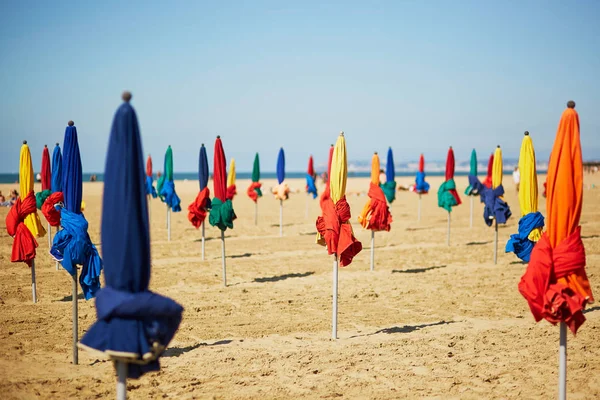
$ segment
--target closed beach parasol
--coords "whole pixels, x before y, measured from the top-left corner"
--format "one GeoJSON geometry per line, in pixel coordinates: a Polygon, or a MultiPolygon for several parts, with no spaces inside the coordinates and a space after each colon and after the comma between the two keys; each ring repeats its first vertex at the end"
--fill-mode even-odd
{"type": "Polygon", "coordinates": [[[387,200],[391,204],[395,199],[396,193],[395,170],[392,148],[389,146],[387,155],[385,175],[386,175],[386,182],[383,184],[381,186],[387,200]]]}
{"type": "Polygon", "coordinates": [[[450,246],[450,226],[451,220],[450,215],[453,207],[461,204],[461,201],[456,189],[454,178],[455,162],[454,153],[452,147],[450,147],[447,154],[445,176],[445,180],[438,190],[438,206],[445,209],[448,214],[447,237],[447,245],[450,246]]]}
{"type": "Polygon", "coordinates": [[[350,221],[351,216],[350,209],[345,196],[347,177],[347,166],[346,145],[343,132],[341,132],[337,140],[332,157],[331,168],[329,177],[330,185],[330,196],[322,201],[323,214],[316,220],[317,236],[317,243],[326,246],[329,255],[334,255],[333,268],[333,296],[332,319],[332,338],[337,340],[337,314],[338,280],[338,264],[343,267],[349,265],[353,259],[362,249],[362,244],[355,239],[350,221]]]}
{"type": "Polygon", "coordinates": [[[334,148],[333,143],[330,147],[328,155],[327,172],[325,183],[325,187],[321,195],[320,199],[320,203],[321,211],[324,212],[324,203],[330,199],[330,184],[331,168],[333,156],[334,148]]]}
{"type": "Polygon", "coordinates": [[[51,189],[53,193],[58,192],[62,192],[62,155],[59,143],[56,143],[55,147],[53,151],[52,159],[51,174],[51,189]]]}
{"type": "Polygon", "coordinates": [[[470,163],[470,168],[468,178],[469,184],[464,194],[470,197],[470,228],[474,227],[473,226],[473,209],[474,197],[479,195],[484,187],[477,177],[478,172],[476,151],[477,150],[473,149],[471,154],[470,163]]]}
{"type": "Polygon", "coordinates": [[[6,225],[7,233],[14,238],[11,255],[11,262],[24,262],[30,267],[32,280],[32,298],[34,303],[37,303],[35,264],[36,249],[38,245],[35,237],[43,237],[46,233],[37,213],[36,208],[36,198],[33,190],[34,182],[34,177],[33,166],[29,147],[24,140],[20,152],[19,177],[20,195],[9,211],[6,217],[6,225]]]}
{"type": "Polygon", "coordinates": [[[586,262],[585,251],[581,236],[580,220],[583,197],[583,173],[579,119],[574,102],[569,101],[560,121],[550,159],[547,178],[547,229],[533,249],[528,267],[519,284],[519,291],[526,299],[536,322],[545,319],[554,325],[560,322],[559,379],[559,399],[566,399],[566,363],[567,325],[574,335],[586,319],[583,313],[586,305],[593,303],[594,299],[585,269],[586,262]]]}
{"type": "Polygon", "coordinates": [[[100,275],[103,267],[101,259],[88,234],[88,223],[81,211],[82,187],[82,167],[78,142],[77,130],[72,120],[68,122],[65,132],[64,141],[63,174],[64,206],[60,209],[62,229],[55,236],[50,253],[72,277],[73,329],[73,363],[78,364],[77,342],[78,338],[77,265],[82,265],[79,282],[86,300],[92,299],[100,288],[100,275]]]}
{"type": "Polygon", "coordinates": [[[289,188],[285,182],[285,156],[283,148],[280,148],[278,155],[277,162],[276,170],[278,182],[278,185],[275,186],[272,191],[276,198],[280,203],[280,219],[279,223],[280,229],[280,237],[284,236],[283,235],[283,200],[287,200],[289,197],[289,188]]]}
{"type": "Polygon", "coordinates": [[[180,324],[183,308],[172,300],[148,290],[151,273],[150,242],[149,223],[144,175],[143,154],[138,122],[135,111],[128,102],[131,97],[127,91],[124,95],[125,102],[117,109],[112,124],[105,167],[102,224],[101,228],[103,257],[106,263],[105,272],[105,287],[99,291],[96,301],[97,320],[83,337],[80,344],[81,348],[102,353],[115,363],[118,377],[117,390],[117,399],[126,399],[126,377],[137,379],[148,371],[158,371],[160,367],[158,359],[172,339],[180,324]]]}
{"type": "Polygon", "coordinates": [[[491,188],[484,188],[481,192],[481,200],[484,204],[484,211],[483,215],[486,225],[490,226],[494,225],[494,263],[497,264],[498,230],[498,223],[505,224],[508,219],[511,215],[511,211],[508,205],[503,199],[504,189],[502,184],[503,166],[502,152],[500,146],[497,146],[493,159],[492,184],[491,188]]]}
{"type": "Polygon", "coordinates": [[[237,193],[236,188],[236,173],[235,160],[236,159],[232,158],[229,166],[227,178],[227,199],[232,200],[237,193]]]}
{"type": "Polygon", "coordinates": [[[165,154],[164,165],[164,175],[159,180],[159,184],[160,188],[157,190],[162,201],[166,203],[167,207],[167,227],[168,241],[171,241],[171,211],[176,212],[181,212],[180,199],[176,193],[173,178],[173,155],[171,146],[169,145],[165,154]]]}
{"type": "Polygon", "coordinates": [[[146,163],[146,193],[149,197],[156,198],[158,195],[156,190],[153,184],[153,168],[152,159],[151,155],[148,155],[146,163]]]}
{"type": "Polygon", "coordinates": [[[535,154],[532,140],[528,132],[525,132],[521,147],[519,161],[520,180],[519,197],[519,202],[522,216],[519,221],[518,234],[512,234],[506,245],[506,252],[514,252],[522,261],[529,262],[531,252],[536,242],[540,239],[544,222],[544,217],[538,210],[538,187],[535,154]]]}
{"type": "Polygon", "coordinates": [[[489,158],[488,162],[487,171],[486,177],[483,183],[484,187],[491,188],[492,186],[492,177],[494,161],[494,154],[492,153],[489,158]]]}
{"type": "Polygon", "coordinates": [[[416,176],[414,190],[419,196],[418,203],[418,221],[422,220],[421,219],[421,194],[427,194],[430,188],[430,184],[425,181],[426,176],[425,173],[425,163],[424,156],[422,153],[420,156],[418,170],[416,176]]]}
{"type": "Polygon", "coordinates": [[[392,219],[388,206],[386,202],[386,197],[382,188],[379,184],[379,178],[380,164],[378,154],[375,152],[372,158],[371,175],[371,179],[368,192],[369,199],[358,217],[359,222],[363,228],[371,230],[371,255],[370,270],[374,271],[374,237],[376,231],[390,231],[392,219]]]}
{"type": "Polygon", "coordinates": [[[227,191],[226,184],[226,160],[221,139],[218,135],[215,142],[214,155],[214,177],[213,181],[214,187],[214,198],[212,201],[209,219],[210,224],[219,228],[221,232],[222,264],[223,285],[227,287],[226,272],[225,249],[225,240],[224,233],[227,228],[233,229],[233,221],[237,218],[233,209],[231,200],[226,198],[227,191]]]}
{"type": "Polygon", "coordinates": [[[205,221],[207,213],[211,206],[210,195],[210,191],[207,185],[208,185],[209,170],[206,149],[202,143],[199,154],[199,170],[198,168],[199,186],[200,190],[195,200],[188,207],[188,219],[197,230],[201,225],[202,236],[201,240],[202,256],[202,261],[205,261],[205,221]]]}
{"type": "MultiPolygon", "coordinates": [[[[64,199],[62,191],[62,182],[63,178],[62,173],[62,155],[59,143],[56,143],[52,156],[51,179],[51,189],[52,193],[42,205],[41,210],[49,224],[51,226],[56,228],[56,232],[58,232],[60,225],[60,209],[63,205],[64,199]]],[[[59,264],[57,261],[55,265],[57,272],[59,269],[59,264]]]]}
{"type": "Polygon", "coordinates": [[[306,178],[306,186],[307,196],[306,205],[305,218],[308,218],[309,204],[309,197],[311,194],[313,199],[316,199],[318,197],[318,193],[316,185],[316,174],[314,168],[314,162],[313,157],[314,156],[310,155],[308,163],[306,178]]]}
{"type": "Polygon", "coordinates": [[[257,225],[258,217],[258,198],[263,196],[262,195],[260,179],[260,164],[259,155],[257,152],[254,159],[252,174],[252,181],[250,185],[247,190],[247,194],[250,198],[255,204],[255,225],[257,225]]]}
{"type": "MultiPolygon", "coordinates": [[[[36,198],[36,205],[39,210],[41,210],[46,199],[52,194],[51,185],[52,178],[51,171],[50,157],[49,152],[47,145],[44,145],[42,156],[41,169],[40,176],[41,174],[41,183],[42,191],[35,194],[36,198]]],[[[51,226],[49,221],[48,224],[48,239],[49,247],[51,247],[52,241],[51,226]]]]}

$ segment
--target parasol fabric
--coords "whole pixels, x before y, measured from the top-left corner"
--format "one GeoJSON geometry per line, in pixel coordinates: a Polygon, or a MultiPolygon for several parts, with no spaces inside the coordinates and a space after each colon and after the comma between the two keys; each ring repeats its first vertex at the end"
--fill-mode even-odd
{"type": "Polygon", "coordinates": [[[350,223],[351,214],[350,209],[345,197],[347,174],[347,161],[345,140],[343,134],[338,137],[333,153],[329,178],[330,182],[330,197],[322,202],[322,216],[318,217],[316,222],[317,234],[317,243],[327,246],[328,254],[336,254],[339,259],[339,265],[343,267],[349,265],[354,257],[362,250],[362,243],[354,238],[352,227],[350,223]]]}
{"type": "Polygon", "coordinates": [[[494,160],[494,154],[492,153],[488,161],[487,172],[486,177],[483,183],[482,183],[484,187],[491,188],[492,186],[492,176],[494,160]]]}
{"type": "Polygon", "coordinates": [[[262,197],[261,185],[260,180],[260,164],[259,155],[257,152],[254,159],[252,174],[252,181],[250,185],[247,190],[247,194],[250,198],[250,199],[256,203],[259,197],[262,197]]]}
{"type": "MultiPolygon", "coordinates": [[[[386,178],[386,182],[381,185],[382,189],[388,202],[391,203],[395,200],[396,194],[395,170],[395,166],[393,156],[392,148],[390,146],[388,149],[386,164],[386,172],[385,170],[386,178]]],[[[379,176],[377,178],[377,185],[379,185],[379,176]]],[[[380,171],[377,171],[378,176],[380,171]]]]}
{"type": "Polygon", "coordinates": [[[51,189],[53,193],[58,192],[62,192],[62,155],[60,147],[57,142],[53,151],[52,159],[51,174],[51,189]]]}
{"type": "Polygon", "coordinates": [[[64,143],[63,170],[64,208],[59,205],[61,229],[54,237],[50,253],[70,275],[77,276],[77,265],[83,265],[79,280],[83,292],[87,300],[93,297],[100,288],[100,275],[103,267],[101,259],[88,234],[88,223],[81,212],[82,184],[82,168],[78,140],[77,130],[71,120],[65,130],[64,143]]]}
{"type": "Polygon", "coordinates": [[[330,200],[330,183],[331,169],[332,161],[333,157],[334,147],[335,146],[331,145],[329,151],[328,158],[327,171],[327,175],[325,185],[325,187],[322,194],[321,193],[320,202],[320,206],[323,212],[324,204],[329,198],[330,200]]]}
{"type": "Polygon", "coordinates": [[[309,158],[307,171],[306,178],[306,187],[307,193],[311,194],[314,199],[318,197],[318,193],[316,185],[316,174],[314,168],[314,162],[312,154],[309,158]]]}
{"type": "Polygon", "coordinates": [[[430,188],[430,184],[425,181],[426,177],[425,170],[424,166],[425,166],[424,154],[420,154],[419,165],[418,171],[416,175],[414,190],[417,194],[427,194],[430,188]]]}
{"type": "MultiPolygon", "coordinates": [[[[26,198],[31,194],[34,200],[34,206],[36,206],[36,200],[34,190],[34,178],[35,180],[31,155],[29,147],[25,140],[20,151],[19,183],[20,196],[26,198]]],[[[24,223],[34,237],[42,237],[47,233],[43,225],[35,209],[24,215],[24,223]]],[[[25,209],[30,210],[27,206],[25,209]]]]}
{"type": "Polygon", "coordinates": [[[492,187],[490,188],[484,187],[481,193],[481,200],[484,204],[484,210],[483,217],[487,226],[492,226],[494,219],[501,224],[505,224],[508,219],[512,214],[510,208],[503,198],[504,190],[502,183],[503,168],[503,164],[501,148],[498,146],[494,154],[492,176],[492,187]]]}
{"type": "Polygon", "coordinates": [[[44,202],[48,196],[52,193],[51,188],[52,175],[51,174],[51,168],[49,151],[46,144],[43,150],[42,156],[41,169],[40,176],[41,174],[41,183],[42,191],[35,194],[36,198],[36,204],[38,209],[41,209],[44,202]]]}
{"type": "Polygon", "coordinates": [[[36,255],[36,250],[38,244],[34,236],[24,223],[25,217],[36,211],[36,203],[34,194],[31,191],[25,198],[19,197],[10,209],[6,217],[6,228],[9,235],[14,238],[11,255],[11,262],[24,262],[30,266],[36,255]]]}
{"type": "Polygon", "coordinates": [[[462,204],[457,192],[454,177],[455,161],[453,149],[450,147],[447,154],[445,177],[445,181],[443,182],[438,190],[438,206],[445,209],[446,211],[451,212],[453,207],[462,204]]]}
{"type": "Polygon", "coordinates": [[[230,162],[230,164],[227,177],[227,191],[226,198],[232,201],[234,197],[237,193],[236,188],[236,175],[235,160],[233,157],[230,162]]]}
{"type": "Polygon", "coordinates": [[[525,132],[521,147],[519,161],[519,169],[521,178],[519,192],[519,202],[522,216],[519,222],[518,233],[511,236],[506,245],[506,252],[514,252],[522,261],[529,262],[531,252],[536,242],[540,239],[543,226],[544,226],[544,218],[538,210],[538,186],[536,168],[535,153],[532,140],[528,132],[525,132]]]}
{"type": "Polygon", "coordinates": [[[160,197],[162,201],[166,203],[169,208],[174,212],[181,212],[180,199],[175,191],[175,186],[173,178],[173,155],[171,146],[169,145],[165,154],[164,167],[164,174],[162,184],[162,186],[158,192],[160,197]]]}
{"type": "Polygon", "coordinates": [[[371,173],[371,179],[368,193],[369,199],[358,217],[358,220],[362,227],[374,231],[389,231],[391,227],[392,217],[389,210],[384,193],[379,184],[379,177],[380,165],[378,153],[375,153],[372,158],[371,173]]]}
{"type": "Polygon", "coordinates": [[[145,187],[143,183],[143,155],[138,123],[135,111],[128,103],[123,103],[115,114],[111,130],[106,161],[102,224],[102,250],[106,265],[105,275],[106,287],[100,290],[96,299],[97,320],[81,339],[80,347],[102,352],[113,359],[129,363],[127,371],[129,378],[138,378],[146,372],[160,370],[159,357],[172,339],[181,321],[183,308],[171,299],[159,295],[148,290],[151,268],[149,222],[145,187]]]}
{"type": "Polygon", "coordinates": [[[52,227],[56,227],[60,226],[60,210],[64,203],[64,198],[62,192],[54,192],[46,199],[42,206],[41,210],[43,214],[48,222],[52,227]]]}
{"type": "Polygon", "coordinates": [[[214,157],[214,177],[213,181],[215,198],[212,201],[209,219],[210,224],[217,227],[224,232],[228,228],[233,229],[233,221],[237,218],[233,209],[231,200],[227,199],[226,160],[220,136],[218,136],[215,142],[214,157]]]}
{"type": "Polygon", "coordinates": [[[284,182],[285,178],[285,156],[283,148],[280,148],[278,155],[276,169],[278,183],[279,184],[272,188],[272,192],[277,200],[286,200],[289,198],[289,194],[290,190],[287,184],[284,182]]]}
{"type": "Polygon", "coordinates": [[[147,159],[146,166],[146,178],[145,182],[146,186],[146,194],[155,198],[158,196],[156,189],[153,184],[153,170],[152,159],[150,155],[149,154],[147,159]]]}
{"type": "Polygon", "coordinates": [[[581,152],[579,119],[573,102],[569,102],[568,107],[563,113],[558,128],[548,167],[547,184],[547,229],[532,251],[529,265],[519,284],[519,291],[526,299],[536,321],[544,319],[553,324],[564,322],[574,334],[586,319],[582,312],[588,303],[593,303],[594,299],[585,269],[586,261],[579,223],[581,213],[583,196],[583,169],[581,152]]]}
{"type": "Polygon", "coordinates": [[[199,182],[200,190],[195,200],[188,207],[188,219],[192,224],[192,225],[198,229],[202,224],[206,217],[208,211],[211,207],[210,195],[210,191],[207,185],[209,173],[207,156],[204,144],[202,144],[200,149],[199,158],[199,182]]]}
{"type": "Polygon", "coordinates": [[[484,187],[482,183],[479,180],[477,176],[478,172],[476,151],[477,150],[473,149],[471,154],[470,163],[470,168],[468,176],[469,185],[465,191],[465,195],[470,196],[476,196],[480,194],[484,187]]]}

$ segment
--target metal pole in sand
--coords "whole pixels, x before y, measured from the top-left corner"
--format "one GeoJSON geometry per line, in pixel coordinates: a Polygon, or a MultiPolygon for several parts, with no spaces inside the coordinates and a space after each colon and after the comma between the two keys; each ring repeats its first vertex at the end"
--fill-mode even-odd
{"type": "Polygon", "coordinates": [[[117,400],[126,400],[127,394],[126,384],[127,372],[127,363],[120,361],[116,361],[117,377],[118,377],[117,384],[116,392],[117,396],[117,400]]]}
{"type": "Polygon", "coordinates": [[[78,339],[78,316],[77,287],[77,271],[72,276],[72,313],[73,345],[73,364],[78,366],[78,349],[77,345],[78,339]]]}
{"type": "Polygon", "coordinates": [[[498,224],[496,218],[494,222],[495,223],[495,227],[494,249],[494,264],[497,264],[498,243],[498,224]]]}
{"type": "Polygon", "coordinates": [[[560,322],[560,332],[559,363],[559,400],[566,400],[566,378],[567,372],[566,368],[567,360],[567,327],[564,322],[560,322]]]}
{"type": "Polygon", "coordinates": [[[171,209],[172,208],[168,207],[167,212],[167,226],[168,240],[170,243],[171,239],[171,209]]]}
{"type": "Polygon", "coordinates": [[[225,241],[224,232],[225,231],[221,230],[222,260],[222,268],[223,282],[223,286],[226,287],[227,286],[226,275],[226,267],[225,248],[225,241]]]}
{"type": "Polygon", "coordinates": [[[370,270],[373,271],[374,271],[374,241],[375,233],[372,229],[371,232],[371,243],[370,262],[370,270]]]}
{"type": "Polygon", "coordinates": [[[421,194],[419,194],[418,205],[418,222],[422,221],[421,220],[421,194]]]}
{"type": "Polygon", "coordinates": [[[337,254],[334,254],[333,269],[333,296],[332,319],[332,339],[337,340],[337,323],[338,289],[338,261],[337,254]]]}
{"type": "Polygon", "coordinates": [[[475,197],[471,195],[470,198],[470,228],[473,228],[473,213],[474,201],[473,197],[475,197]]]}
{"type": "Polygon", "coordinates": [[[48,225],[48,230],[47,228],[48,234],[48,240],[49,248],[53,247],[52,246],[52,235],[51,226],[49,222],[48,221],[47,227],[48,225]]]}
{"type": "Polygon", "coordinates": [[[258,204],[256,200],[255,204],[254,221],[255,225],[257,225],[258,219],[258,204]]]}
{"type": "Polygon", "coordinates": [[[203,262],[205,259],[205,221],[202,221],[202,228],[201,230],[202,234],[201,243],[202,255],[201,258],[203,262]]]}
{"type": "Polygon", "coordinates": [[[450,246],[450,241],[451,223],[451,216],[450,212],[448,212],[447,225],[447,245],[450,246]]]}
{"type": "Polygon", "coordinates": [[[33,259],[31,263],[31,269],[32,289],[32,297],[34,305],[36,302],[37,304],[36,284],[35,265],[35,259],[33,259]]]}
{"type": "MultiPolygon", "coordinates": [[[[59,268],[59,263],[60,262],[56,261],[55,266],[55,267],[58,272],[59,268]]],[[[57,226],[56,229],[56,233],[58,233],[60,228],[60,226],[57,226]]]]}
{"type": "Polygon", "coordinates": [[[284,236],[283,235],[283,202],[284,201],[280,200],[280,224],[279,222],[280,228],[280,237],[284,236]]]}

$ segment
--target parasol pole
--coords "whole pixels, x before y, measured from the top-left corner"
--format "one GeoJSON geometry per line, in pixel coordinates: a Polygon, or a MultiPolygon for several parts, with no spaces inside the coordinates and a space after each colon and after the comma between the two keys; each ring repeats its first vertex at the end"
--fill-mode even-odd
{"type": "Polygon", "coordinates": [[[470,228],[473,228],[473,212],[474,202],[472,194],[470,197],[470,228]]]}
{"type": "Polygon", "coordinates": [[[47,223],[48,229],[47,228],[48,234],[48,238],[49,248],[53,247],[52,246],[52,237],[51,226],[49,222],[47,223]]]}
{"type": "MultiPolygon", "coordinates": [[[[55,266],[55,267],[58,272],[59,268],[59,263],[60,262],[56,261],[55,266]]],[[[60,226],[57,226],[56,229],[56,233],[58,233],[60,228],[60,226]]]]}
{"type": "Polygon", "coordinates": [[[78,314],[77,291],[77,273],[72,275],[72,316],[73,320],[72,325],[73,333],[73,364],[78,366],[78,349],[77,345],[78,339],[78,314]]]}
{"type": "Polygon", "coordinates": [[[36,302],[37,304],[36,285],[35,264],[35,259],[34,258],[31,262],[31,269],[32,289],[32,297],[34,305],[36,302]]]}
{"type": "Polygon", "coordinates": [[[334,254],[333,269],[333,296],[332,319],[332,339],[337,340],[337,323],[338,289],[338,261],[337,254],[334,254]]]}
{"type": "Polygon", "coordinates": [[[279,222],[280,228],[280,237],[284,236],[283,235],[283,202],[284,201],[280,200],[280,224],[279,222]]]}
{"type": "Polygon", "coordinates": [[[257,225],[258,219],[258,204],[256,200],[254,209],[254,212],[255,210],[254,215],[255,213],[254,218],[255,225],[257,225]]]}
{"type": "Polygon", "coordinates": [[[450,246],[450,241],[451,223],[451,216],[450,212],[448,212],[447,223],[447,245],[450,246]]]}
{"type": "Polygon", "coordinates": [[[375,231],[373,230],[371,230],[371,243],[370,262],[370,270],[373,271],[374,271],[374,245],[375,231]]]}
{"type": "Polygon", "coordinates": [[[169,206],[167,209],[167,232],[168,240],[170,243],[171,239],[171,209],[169,206]]]}
{"type": "Polygon", "coordinates": [[[418,222],[422,221],[421,220],[421,193],[419,193],[418,206],[418,222]]]}
{"type": "Polygon", "coordinates": [[[205,259],[205,222],[203,219],[202,224],[202,231],[201,229],[202,235],[201,241],[202,255],[202,261],[206,260],[205,259]]]}
{"type": "Polygon", "coordinates": [[[495,230],[494,237],[495,235],[494,242],[494,264],[497,264],[498,243],[498,226],[497,219],[494,219],[495,225],[495,230]]]}
{"type": "Polygon", "coordinates": [[[559,400],[566,400],[566,378],[567,372],[566,368],[567,358],[567,327],[565,322],[560,322],[560,332],[559,363],[559,400]]]}
{"type": "Polygon", "coordinates": [[[127,374],[127,363],[120,361],[116,361],[117,377],[118,377],[116,390],[117,394],[117,400],[126,400],[127,394],[126,384],[127,374]]]}
{"type": "Polygon", "coordinates": [[[223,286],[226,287],[227,286],[226,275],[226,268],[225,249],[225,241],[224,232],[225,231],[221,230],[221,234],[222,262],[222,264],[223,286]]]}

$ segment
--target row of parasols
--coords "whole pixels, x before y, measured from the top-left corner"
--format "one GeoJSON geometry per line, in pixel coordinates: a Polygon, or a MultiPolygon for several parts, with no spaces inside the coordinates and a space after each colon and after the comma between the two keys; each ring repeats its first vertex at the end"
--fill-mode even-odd
{"type": "MultiPolygon", "coordinates": [[[[14,238],[11,261],[25,263],[32,268],[32,298],[36,301],[35,275],[36,237],[43,237],[46,233],[35,208],[41,209],[49,224],[60,228],[51,241],[50,255],[73,277],[73,362],[77,363],[79,348],[101,353],[114,361],[118,376],[117,398],[124,399],[126,394],[125,378],[135,378],[160,368],[158,359],[173,337],[180,324],[183,308],[174,301],[149,290],[150,262],[149,197],[160,196],[171,211],[180,211],[180,206],[173,182],[172,151],[169,146],[165,159],[165,172],[154,190],[150,162],[145,174],[141,138],[136,112],[130,104],[131,94],[126,91],[113,119],[105,167],[101,226],[102,260],[87,233],[88,226],[82,211],[82,174],[76,126],[70,120],[65,132],[62,159],[58,145],[54,151],[51,172],[48,148],[44,148],[42,167],[42,193],[34,194],[31,154],[25,141],[21,149],[19,175],[21,195],[6,217],[7,232],[14,238]],[[78,281],[86,299],[96,298],[97,320],[79,341],[77,335],[77,285],[78,281]],[[100,288],[100,275],[104,269],[105,287],[100,288]]],[[[554,324],[560,323],[560,354],[559,393],[566,394],[566,326],[575,334],[585,320],[583,309],[594,300],[585,271],[585,254],[579,226],[583,193],[583,178],[578,115],[570,101],[560,121],[550,160],[547,179],[547,231],[542,231],[544,219],[537,209],[537,182],[533,145],[528,134],[523,140],[519,163],[522,178],[519,199],[522,215],[518,234],[512,236],[506,248],[529,263],[519,285],[519,290],[528,302],[536,321],[545,319],[554,324]]],[[[342,131],[329,153],[327,182],[320,198],[321,214],[316,220],[317,240],[333,257],[332,339],[337,339],[338,267],[348,266],[363,247],[352,231],[350,208],[346,200],[347,162],[345,137],[342,131]]],[[[199,169],[200,192],[188,209],[188,218],[195,227],[204,229],[205,217],[221,231],[223,280],[226,286],[225,244],[224,231],[232,226],[236,217],[231,201],[235,193],[235,164],[227,177],[225,156],[221,139],[217,136],[214,155],[214,196],[211,200],[207,185],[209,173],[205,147],[201,146],[199,169]]],[[[510,209],[502,197],[502,155],[499,147],[491,159],[486,181],[477,180],[477,159],[473,151],[467,196],[479,195],[484,205],[484,219],[487,225],[496,227],[510,217],[510,209]]],[[[388,163],[386,184],[379,184],[379,159],[376,153],[372,161],[372,170],[367,202],[358,218],[363,228],[371,230],[371,268],[373,268],[374,231],[389,231],[392,221],[388,205],[394,199],[395,187],[393,172],[388,163]]],[[[451,147],[448,153],[445,180],[438,190],[438,205],[448,211],[448,227],[452,208],[461,203],[454,181],[454,155],[451,147]]],[[[285,158],[281,149],[278,161],[278,186],[272,191],[282,204],[289,192],[285,183],[285,158]]],[[[255,203],[261,195],[259,160],[256,154],[252,182],[247,192],[255,203]]],[[[420,196],[428,192],[430,186],[425,182],[424,161],[422,156],[414,190],[420,196]]],[[[315,174],[311,159],[307,176],[307,190],[316,198],[315,174]]]]}

